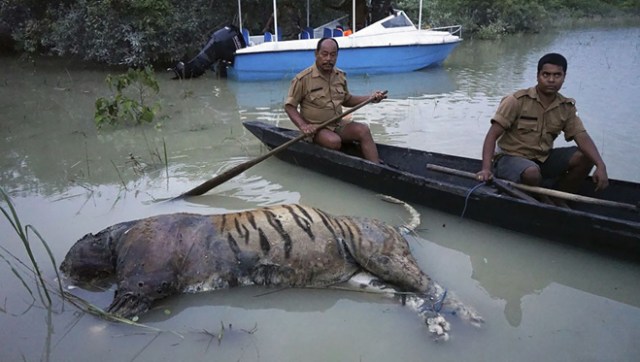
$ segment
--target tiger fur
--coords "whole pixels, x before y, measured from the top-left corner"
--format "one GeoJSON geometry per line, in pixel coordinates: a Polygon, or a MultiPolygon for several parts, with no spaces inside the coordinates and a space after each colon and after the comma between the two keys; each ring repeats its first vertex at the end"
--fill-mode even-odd
{"type": "Polygon", "coordinates": [[[348,281],[357,288],[371,287],[393,295],[402,295],[402,301],[420,314],[431,330],[439,339],[447,339],[449,326],[440,313],[442,308],[478,326],[483,319],[422,272],[410,251],[407,241],[394,227],[374,219],[345,216],[333,216],[319,209],[291,203],[235,213],[213,215],[182,213],[160,215],[113,225],[95,234],[87,234],[70,249],[60,267],[63,273],[81,285],[98,285],[116,281],[117,288],[108,312],[129,319],[147,311],[154,301],[181,293],[201,292],[239,286],[258,285],[271,285],[283,287],[329,287],[348,281]]]}

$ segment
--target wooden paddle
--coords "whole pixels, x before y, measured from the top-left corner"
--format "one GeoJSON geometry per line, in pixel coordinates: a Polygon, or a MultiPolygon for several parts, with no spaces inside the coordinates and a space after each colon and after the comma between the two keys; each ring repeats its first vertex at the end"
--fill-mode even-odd
{"type": "MultiPolygon", "coordinates": [[[[293,144],[312,135],[301,133],[300,135],[284,143],[265,154],[259,157],[236,166],[225,172],[174,198],[173,200],[179,199],[190,196],[196,196],[201,195],[221,184],[236,176],[266,159],[278,153],[293,144]]],[[[346,111],[320,124],[316,129],[314,133],[321,129],[370,103],[376,99],[372,96],[365,101],[346,111]]],[[[387,93],[386,89],[383,94],[387,93]]]]}
{"type": "MultiPolygon", "coordinates": [[[[494,177],[493,179],[494,183],[497,181],[524,191],[554,197],[571,201],[594,204],[604,206],[620,208],[638,212],[639,210],[638,206],[631,204],[599,199],[560,191],[546,188],[526,185],[502,179],[498,179],[494,177]]],[[[427,164],[427,169],[452,174],[477,180],[477,175],[474,173],[458,170],[432,164],[427,164]]]]}
{"type": "MultiPolygon", "coordinates": [[[[539,203],[539,201],[533,197],[508,185],[501,180],[494,178],[491,180],[491,184],[495,185],[498,189],[514,197],[535,203],[539,203]]],[[[441,172],[448,173],[463,177],[477,179],[475,174],[468,172],[449,168],[437,165],[431,164],[427,164],[427,169],[429,169],[441,172]]]]}

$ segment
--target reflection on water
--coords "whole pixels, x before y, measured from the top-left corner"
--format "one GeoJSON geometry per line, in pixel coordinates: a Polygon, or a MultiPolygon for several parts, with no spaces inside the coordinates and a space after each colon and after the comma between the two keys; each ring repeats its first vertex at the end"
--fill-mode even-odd
{"type": "Polygon", "coordinates": [[[457,86],[456,92],[472,98],[476,96],[482,96],[490,98],[496,97],[500,98],[514,90],[514,86],[528,87],[535,84],[535,72],[531,78],[530,68],[536,66],[537,61],[541,55],[549,51],[550,46],[557,38],[557,34],[550,33],[546,34],[521,34],[492,41],[482,40],[470,40],[466,42],[465,46],[454,54],[455,60],[449,63],[447,68],[451,70],[457,86]]]}
{"type": "MultiPolygon", "coordinates": [[[[388,99],[403,99],[411,97],[419,97],[429,94],[439,94],[451,92],[455,89],[450,72],[441,67],[437,67],[409,73],[402,73],[391,75],[361,75],[347,76],[349,91],[359,95],[369,94],[376,90],[388,90],[388,99]]],[[[227,85],[229,90],[238,95],[237,99],[240,109],[246,109],[272,107],[277,108],[282,106],[285,99],[290,85],[290,81],[276,81],[272,82],[228,82],[227,85]]]]}
{"type": "Polygon", "coordinates": [[[515,327],[521,325],[523,314],[522,301],[528,295],[537,295],[551,284],[558,284],[598,296],[603,296],[627,305],[640,308],[640,297],[637,293],[634,280],[638,276],[637,272],[628,273],[628,263],[595,255],[580,249],[516,233],[497,234],[491,227],[481,227],[470,221],[460,220],[444,227],[439,224],[420,234],[432,240],[446,240],[446,247],[458,250],[468,256],[473,269],[472,278],[478,281],[489,294],[505,302],[504,313],[509,324],[515,327]],[[466,239],[473,232],[473,242],[469,243],[466,239]]]}
{"type": "MultiPolygon", "coordinates": [[[[0,306],[0,360],[184,360],[315,361],[338,360],[391,361],[453,360],[630,360],[639,353],[640,319],[640,266],[481,224],[421,207],[422,225],[417,236],[409,240],[423,270],[477,309],[488,322],[480,332],[453,319],[452,340],[445,344],[433,344],[414,314],[404,307],[375,296],[340,291],[247,289],[174,298],[161,304],[141,320],[155,328],[182,334],[156,333],[75,314],[75,308],[55,302],[54,313],[47,313],[11,270],[25,271],[7,252],[27,260],[21,244],[8,222],[0,221],[2,256],[0,284],[3,291],[0,306]]],[[[210,75],[197,80],[173,81],[159,74],[163,125],[96,130],[92,120],[95,98],[109,95],[104,79],[108,70],[86,69],[60,60],[38,60],[35,67],[17,58],[0,58],[4,71],[0,78],[0,184],[12,197],[23,225],[33,225],[44,237],[58,262],[77,238],[118,222],[171,212],[221,213],[281,203],[300,202],[334,213],[377,218],[398,225],[408,217],[401,208],[382,202],[368,191],[271,158],[200,197],[174,202],[164,201],[267,151],[241,125],[242,120],[257,119],[287,127],[293,127],[281,108],[289,82],[233,83],[210,75]],[[163,164],[165,146],[168,165],[163,164]]],[[[640,181],[640,164],[636,162],[639,106],[636,97],[640,90],[640,28],[598,29],[565,30],[557,33],[515,36],[495,41],[464,41],[444,66],[406,74],[348,77],[351,91],[364,95],[376,89],[389,89],[389,100],[356,111],[354,119],[368,123],[378,141],[477,158],[489,121],[503,95],[535,83],[536,60],[545,52],[560,51],[570,59],[564,94],[576,98],[581,115],[603,155],[611,177],[640,181]]],[[[100,307],[110,304],[112,292],[74,291],[100,307]]],[[[36,243],[34,250],[48,280],[54,278],[53,267],[47,264],[46,252],[36,243]]]]}

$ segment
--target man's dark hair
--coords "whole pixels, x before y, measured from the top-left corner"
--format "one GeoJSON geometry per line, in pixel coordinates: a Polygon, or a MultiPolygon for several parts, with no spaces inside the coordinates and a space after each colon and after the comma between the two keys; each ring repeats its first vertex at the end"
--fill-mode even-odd
{"type": "Polygon", "coordinates": [[[538,72],[542,69],[545,64],[551,64],[563,67],[564,74],[567,70],[567,61],[565,57],[560,54],[556,53],[548,53],[540,58],[537,68],[538,72]]]}
{"type": "Polygon", "coordinates": [[[327,37],[323,37],[318,41],[316,49],[316,52],[319,52],[323,41],[327,40],[331,40],[335,43],[336,47],[336,50],[339,51],[339,46],[337,42],[334,38],[327,37]]]}

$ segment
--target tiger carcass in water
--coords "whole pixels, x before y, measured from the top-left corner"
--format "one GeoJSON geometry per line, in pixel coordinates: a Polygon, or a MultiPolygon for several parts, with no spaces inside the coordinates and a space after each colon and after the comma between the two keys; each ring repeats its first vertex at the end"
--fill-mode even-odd
{"type": "Polygon", "coordinates": [[[61,271],[77,283],[92,284],[113,279],[118,285],[108,312],[130,319],[147,311],[154,301],[176,294],[209,291],[224,288],[254,285],[272,285],[282,287],[325,287],[348,281],[359,289],[369,287],[402,296],[400,300],[417,311],[437,338],[447,340],[449,325],[441,315],[446,312],[457,315],[475,325],[482,323],[482,318],[422,272],[410,251],[408,243],[398,229],[374,219],[345,216],[333,216],[319,209],[295,204],[266,207],[247,211],[215,215],[180,213],[155,216],[113,225],[95,234],[87,234],[70,249],[60,267],[61,271]]]}

